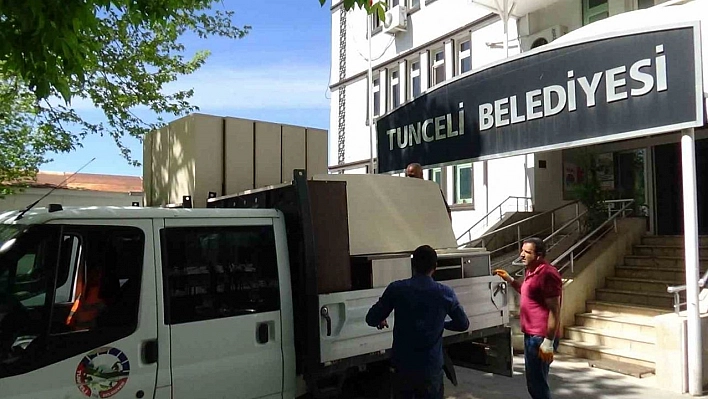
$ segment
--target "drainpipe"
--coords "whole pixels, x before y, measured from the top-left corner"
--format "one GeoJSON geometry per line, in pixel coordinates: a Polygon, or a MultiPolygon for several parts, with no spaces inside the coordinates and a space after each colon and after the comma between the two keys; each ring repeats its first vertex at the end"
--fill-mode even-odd
{"type": "Polygon", "coordinates": [[[695,141],[694,128],[682,130],[681,146],[682,156],[682,171],[684,222],[686,272],[687,333],[688,377],[689,393],[694,396],[702,395],[703,391],[702,376],[703,372],[702,357],[702,337],[699,307],[699,248],[697,206],[696,172],[695,153],[695,141]]]}

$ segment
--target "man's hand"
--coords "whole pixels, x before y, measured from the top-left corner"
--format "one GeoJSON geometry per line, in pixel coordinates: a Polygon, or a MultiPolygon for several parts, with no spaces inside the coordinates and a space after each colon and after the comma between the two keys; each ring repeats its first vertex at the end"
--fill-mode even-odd
{"type": "Polygon", "coordinates": [[[549,364],[552,363],[554,356],[553,341],[545,337],[542,343],[539,348],[538,357],[544,362],[549,364]]]}
{"type": "Polygon", "coordinates": [[[378,330],[381,330],[385,328],[389,328],[389,326],[386,319],[379,323],[379,325],[377,327],[378,330]]]}
{"type": "Polygon", "coordinates": [[[493,273],[494,275],[498,275],[500,277],[504,280],[508,282],[509,282],[512,280],[513,280],[508,273],[508,272],[502,269],[495,269],[493,273]]]}

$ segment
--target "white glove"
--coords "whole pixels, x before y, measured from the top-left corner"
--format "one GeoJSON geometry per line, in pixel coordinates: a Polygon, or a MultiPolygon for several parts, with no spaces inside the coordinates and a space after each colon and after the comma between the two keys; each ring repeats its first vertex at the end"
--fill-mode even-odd
{"type": "Polygon", "coordinates": [[[554,354],[553,341],[547,338],[545,338],[540,346],[538,355],[541,359],[543,361],[550,364],[553,360],[554,354]]]}

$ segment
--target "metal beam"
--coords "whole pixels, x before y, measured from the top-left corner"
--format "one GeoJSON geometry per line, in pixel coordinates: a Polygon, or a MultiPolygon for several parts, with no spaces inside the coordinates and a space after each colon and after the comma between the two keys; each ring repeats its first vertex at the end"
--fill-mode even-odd
{"type": "Polygon", "coordinates": [[[681,146],[682,156],[682,172],[684,223],[686,276],[687,331],[688,378],[689,393],[694,396],[702,395],[703,391],[702,376],[702,337],[699,307],[699,246],[696,171],[695,154],[695,141],[694,128],[682,130],[681,146]]]}

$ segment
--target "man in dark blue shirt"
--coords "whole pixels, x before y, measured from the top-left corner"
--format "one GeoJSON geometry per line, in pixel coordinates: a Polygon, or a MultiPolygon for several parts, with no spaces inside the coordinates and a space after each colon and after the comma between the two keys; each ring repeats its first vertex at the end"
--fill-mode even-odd
{"type": "Polygon", "coordinates": [[[437,265],[437,255],[434,249],[426,244],[414,250],[412,258],[413,278],[392,282],[369,311],[366,317],[367,325],[381,329],[388,326],[387,317],[395,310],[395,321],[393,333],[392,361],[395,371],[393,382],[394,398],[442,398],[444,390],[443,383],[443,359],[442,338],[443,330],[464,331],[469,328],[469,321],[453,290],[449,287],[434,281],[432,277],[437,265]],[[444,321],[449,314],[451,320],[444,321]]]}

